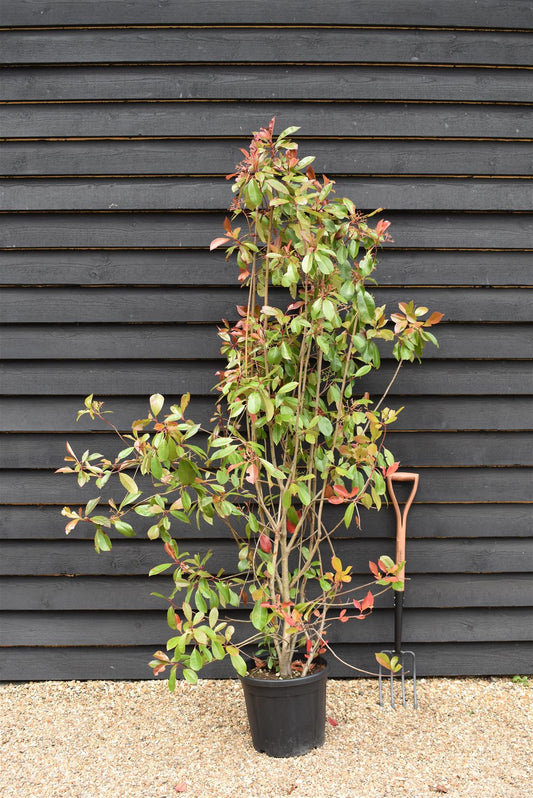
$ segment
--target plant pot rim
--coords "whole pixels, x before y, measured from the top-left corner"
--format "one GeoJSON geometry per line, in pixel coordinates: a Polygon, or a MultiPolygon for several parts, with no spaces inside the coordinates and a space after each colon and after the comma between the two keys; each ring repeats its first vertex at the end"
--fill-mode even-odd
{"type": "MultiPolygon", "coordinates": [[[[280,685],[285,685],[294,687],[307,685],[308,683],[322,678],[327,679],[329,671],[328,661],[319,656],[316,660],[322,667],[316,672],[310,673],[305,676],[296,676],[292,678],[262,678],[248,674],[239,677],[241,681],[249,685],[258,685],[262,688],[267,689],[278,689],[280,685]]],[[[296,655],[294,659],[302,659],[303,657],[296,655]]]]}

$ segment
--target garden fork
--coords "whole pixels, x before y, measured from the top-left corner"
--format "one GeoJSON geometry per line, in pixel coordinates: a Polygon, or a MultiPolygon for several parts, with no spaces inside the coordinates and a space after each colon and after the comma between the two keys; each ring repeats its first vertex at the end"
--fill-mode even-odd
{"type": "MultiPolygon", "coordinates": [[[[406,524],[407,516],[417,490],[420,475],[413,473],[397,472],[387,477],[387,485],[395,510],[397,527],[396,534],[396,562],[404,562],[406,549],[406,524]],[[402,514],[393,488],[393,482],[412,482],[413,485],[402,514]]],[[[411,659],[412,665],[413,689],[414,708],[417,709],[416,675],[416,659],[413,651],[403,650],[401,645],[402,637],[402,620],[405,582],[405,566],[399,571],[398,578],[402,580],[404,584],[401,590],[394,591],[394,650],[386,650],[382,652],[390,657],[396,656],[401,666],[401,690],[403,707],[406,707],[405,680],[405,669],[404,665],[406,657],[411,659]]],[[[379,664],[379,703],[383,707],[383,677],[381,664],[379,664]]],[[[394,673],[391,669],[390,681],[391,706],[395,709],[394,690],[394,673]]]]}

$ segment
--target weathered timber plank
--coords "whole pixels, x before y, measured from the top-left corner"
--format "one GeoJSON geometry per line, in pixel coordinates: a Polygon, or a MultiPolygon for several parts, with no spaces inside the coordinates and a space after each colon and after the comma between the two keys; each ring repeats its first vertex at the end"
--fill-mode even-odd
{"type": "MultiPolygon", "coordinates": [[[[231,188],[224,178],[129,178],[111,179],[102,178],[84,179],[0,179],[0,212],[25,211],[154,211],[223,210],[231,201],[231,188]]],[[[444,211],[451,209],[473,211],[531,211],[533,207],[533,190],[529,179],[514,179],[399,177],[341,178],[336,181],[337,195],[353,197],[358,207],[373,208],[380,206],[386,197],[387,210],[444,211]]]]}
{"type": "Polygon", "coordinates": [[[241,66],[221,65],[214,71],[212,66],[186,66],[36,67],[0,68],[0,101],[117,100],[209,100],[359,100],[423,101],[528,103],[531,99],[529,70],[467,67],[319,66],[241,66]]]}
{"type": "MultiPolygon", "coordinates": [[[[431,466],[453,466],[457,467],[488,466],[533,466],[533,431],[509,432],[400,432],[390,429],[387,434],[387,446],[402,464],[411,468],[431,466]]],[[[41,469],[57,467],[65,453],[65,434],[61,433],[0,433],[0,468],[15,469],[41,469]]],[[[122,447],[113,433],[69,433],[69,442],[79,456],[88,448],[113,459],[122,447]]]]}
{"type": "MultiPolygon", "coordinates": [[[[246,142],[240,140],[225,140],[143,139],[139,140],[89,141],[5,141],[0,149],[0,176],[104,175],[204,175],[225,174],[232,172],[241,155],[238,148],[246,142]]],[[[316,156],[315,168],[330,175],[344,174],[513,175],[531,175],[533,159],[530,142],[497,141],[413,140],[327,140],[302,141],[301,150],[316,156]]]]}
{"type": "MultiPolygon", "coordinates": [[[[53,96],[44,104],[21,104],[0,106],[0,136],[21,138],[71,137],[112,137],[167,136],[183,138],[196,137],[204,138],[216,136],[240,137],[243,144],[249,140],[251,132],[266,124],[272,117],[276,116],[276,131],[294,125],[302,126],[297,138],[322,136],[347,137],[376,136],[400,138],[405,136],[455,138],[460,137],[488,139],[501,138],[510,139],[531,138],[533,134],[532,109],[528,106],[469,104],[403,103],[366,102],[338,103],[334,102],[286,104],[274,101],[246,103],[232,102],[159,102],[101,103],[53,103],[53,96]]],[[[224,157],[241,158],[231,146],[226,148],[224,157]]]]}
{"type": "MultiPolygon", "coordinates": [[[[201,322],[220,323],[221,319],[237,320],[236,306],[243,303],[243,289],[235,284],[234,288],[165,287],[160,289],[143,287],[89,288],[4,288],[0,294],[0,318],[3,324],[45,324],[92,323],[107,324],[130,323],[180,323],[201,322]]],[[[444,313],[444,322],[492,322],[533,322],[533,290],[525,288],[507,289],[477,288],[373,288],[370,284],[369,288],[377,306],[386,305],[392,313],[399,302],[411,301],[444,313]]],[[[268,291],[271,303],[285,309],[291,301],[290,293],[280,288],[268,291]]],[[[8,342],[16,329],[8,327],[4,329],[8,342]]],[[[38,326],[34,335],[44,334],[44,329],[38,326]]],[[[110,330],[103,327],[101,335],[108,335],[110,330]]],[[[208,334],[217,339],[216,332],[210,329],[208,334]]],[[[499,328],[499,335],[506,334],[499,328]]],[[[379,268],[375,275],[379,280],[379,268]]]]}
{"type": "MultiPolygon", "coordinates": [[[[423,503],[490,502],[531,502],[531,470],[527,468],[499,467],[485,468],[435,468],[429,467],[423,469],[416,500],[423,503]]],[[[73,505],[84,504],[91,498],[98,493],[96,488],[80,489],[70,475],[59,475],[46,471],[25,471],[23,477],[19,470],[5,470],[0,473],[0,504],[64,504],[73,505]]],[[[101,494],[104,500],[118,492],[106,487],[101,494]]]]}
{"type": "MultiPolygon", "coordinates": [[[[196,250],[171,250],[121,250],[0,251],[0,285],[142,285],[203,286],[210,287],[235,286],[237,270],[233,261],[226,262],[222,252],[207,252],[196,250]]],[[[531,254],[527,252],[398,251],[388,248],[379,255],[378,279],[381,285],[415,286],[419,285],[464,286],[533,285],[533,270],[531,266],[531,254]]]]}
{"type": "MultiPolygon", "coordinates": [[[[0,589],[3,599],[3,611],[140,610],[166,609],[169,603],[156,597],[150,593],[170,594],[172,583],[170,578],[126,577],[17,577],[0,577],[0,589]]],[[[405,608],[513,607],[529,607],[533,602],[533,581],[530,574],[503,574],[497,578],[494,574],[468,575],[458,574],[440,575],[416,575],[408,581],[405,593],[405,608]]],[[[376,598],[376,608],[392,605],[391,593],[376,598]]]]}
{"type": "MultiPolygon", "coordinates": [[[[143,247],[174,247],[179,248],[206,247],[222,228],[223,215],[214,213],[109,213],[43,213],[0,214],[0,249],[32,248],[143,247]]],[[[385,214],[394,226],[394,248],[515,249],[530,248],[533,237],[533,214],[477,213],[404,213],[392,211],[385,214]]]]}
{"type": "MultiPolygon", "coordinates": [[[[0,663],[0,680],[14,682],[28,680],[62,680],[107,679],[153,680],[152,672],[148,665],[154,651],[154,646],[133,646],[116,648],[102,646],[54,647],[50,648],[14,647],[3,647],[0,663]]],[[[414,646],[418,676],[480,676],[511,675],[529,672],[533,658],[533,643],[526,642],[486,643],[419,644],[414,646]]],[[[375,673],[375,646],[361,644],[341,645],[335,647],[336,653],[345,661],[375,673]]],[[[235,678],[235,672],[228,662],[211,663],[203,673],[205,678],[235,678]]],[[[356,678],[362,675],[331,658],[330,669],[332,678],[356,678]]],[[[419,701],[424,696],[420,686],[419,701]]],[[[391,631],[388,643],[393,638],[391,631]]],[[[375,687],[377,701],[377,683],[375,687]]]]}
{"type": "MultiPolygon", "coordinates": [[[[3,635],[2,644],[14,646],[64,646],[113,645],[118,646],[149,645],[158,646],[170,636],[165,614],[157,611],[133,612],[47,612],[35,614],[34,612],[2,612],[3,635]]],[[[417,643],[531,641],[530,611],[522,608],[476,609],[423,610],[411,609],[404,617],[403,639],[406,645],[417,643]]],[[[357,627],[357,641],[379,645],[389,638],[392,619],[392,611],[376,610],[368,620],[357,627]]],[[[347,625],[332,627],[329,635],[330,643],[349,643],[354,629],[346,629],[347,625]]]]}
{"type": "MultiPolygon", "coordinates": [[[[217,357],[221,348],[215,326],[204,324],[177,325],[173,324],[154,324],[112,325],[103,323],[96,327],[90,324],[76,324],[72,322],[68,325],[6,325],[1,331],[0,355],[7,361],[91,358],[98,359],[120,358],[125,361],[168,357],[172,359],[189,359],[195,354],[198,361],[217,357]]],[[[424,356],[426,360],[445,359],[529,359],[533,350],[533,327],[529,325],[468,324],[444,324],[435,330],[440,346],[428,345],[424,356]]],[[[391,358],[391,344],[384,344],[379,347],[383,358],[391,358]]],[[[230,318],[236,314],[231,306],[226,314],[221,314],[219,318],[230,318]]],[[[444,308],[443,304],[431,307],[444,308]]],[[[48,368],[43,364],[43,373],[48,368]]]]}
{"type": "Polygon", "coordinates": [[[1,63],[16,65],[24,64],[169,63],[271,62],[344,63],[419,63],[428,64],[531,65],[531,43],[527,34],[514,32],[410,30],[347,28],[240,28],[189,28],[70,30],[13,30],[3,32],[1,63]]]}
{"type": "MultiPolygon", "coordinates": [[[[493,537],[525,538],[533,536],[533,506],[528,504],[420,504],[415,503],[409,511],[408,539],[421,538],[460,538],[493,537]]],[[[57,505],[13,506],[4,505],[0,514],[0,540],[65,540],[65,518],[60,515],[62,495],[56,497],[57,505]]],[[[354,524],[347,530],[341,525],[335,537],[356,540],[374,538],[395,538],[396,528],[393,509],[389,506],[379,513],[361,510],[361,529],[354,524]]],[[[214,519],[214,525],[197,530],[194,526],[194,534],[199,541],[206,539],[215,540],[228,538],[228,529],[220,519],[214,519]]],[[[138,536],[145,537],[152,520],[135,516],[133,525],[138,536]]],[[[76,527],[76,539],[92,540],[94,533],[87,523],[76,527]]],[[[327,523],[333,525],[340,519],[341,513],[331,507],[326,509],[327,523]]],[[[187,533],[186,527],[177,526],[173,530],[173,534],[179,536],[187,533]]],[[[110,530],[110,537],[123,541],[120,535],[110,530]]]]}
{"type": "MultiPolygon", "coordinates": [[[[526,430],[531,429],[531,398],[527,396],[475,396],[471,397],[453,396],[398,396],[392,393],[386,402],[390,406],[403,408],[391,430],[419,430],[466,431],[483,430],[487,431],[526,430]]],[[[0,397],[0,432],[46,432],[67,434],[103,430],[103,423],[86,415],[76,421],[77,412],[83,407],[83,396],[29,396],[0,397]]],[[[127,395],[119,397],[98,396],[99,401],[104,401],[106,409],[111,410],[113,423],[123,432],[128,432],[134,419],[146,417],[149,411],[148,396],[136,397],[127,395]]],[[[215,406],[215,397],[197,397],[192,397],[187,415],[207,428],[215,406]]],[[[168,397],[164,412],[169,412],[170,405],[175,397],[168,397]]]]}
{"type": "MultiPolygon", "coordinates": [[[[78,358],[78,362],[47,361],[45,366],[36,360],[20,363],[0,362],[0,385],[4,395],[71,395],[76,390],[82,398],[91,393],[98,395],[118,395],[131,394],[145,396],[158,392],[169,397],[176,397],[186,392],[208,395],[219,379],[214,374],[220,369],[221,361],[181,361],[133,360],[126,363],[119,360],[98,361],[78,358]]],[[[531,362],[512,361],[508,362],[471,360],[441,362],[429,359],[423,365],[409,364],[403,367],[395,383],[395,393],[405,395],[497,395],[508,396],[533,394],[531,362]]],[[[385,362],[378,373],[371,373],[364,378],[365,389],[376,394],[385,389],[395,370],[393,363],[385,362]]]]}
{"type": "MultiPolygon", "coordinates": [[[[130,0],[125,7],[123,0],[108,0],[104,3],[91,3],[80,7],[78,0],[4,0],[2,23],[7,26],[121,25],[204,24],[324,24],[323,3],[313,0],[294,0],[289,6],[281,0],[273,0],[260,8],[260,17],[256,6],[232,0],[168,0],[163,4],[154,0],[130,0]]],[[[448,0],[431,7],[431,25],[436,26],[524,28],[531,28],[531,6],[527,0],[479,0],[474,4],[466,4],[460,0],[448,0]]],[[[356,6],[349,0],[337,0],[328,10],[328,24],[382,25],[385,20],[390,25],[415,25],[424,26],[428,24],[428,8],[417,0],[404,0],[399,4],[393,0],[359,0],[356,6]]]]}

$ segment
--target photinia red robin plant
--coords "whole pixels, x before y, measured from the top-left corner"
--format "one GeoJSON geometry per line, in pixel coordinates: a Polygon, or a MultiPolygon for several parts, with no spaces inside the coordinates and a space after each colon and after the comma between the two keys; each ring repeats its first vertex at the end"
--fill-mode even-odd
{"type": "MultiPolygon", "coordinates": [[[[188,417],[188,394],[163,415],[164,397],[152,395],[148,417],[133,422],[131,434],[118,434],[122,448],[113,461],[87,452],[79,459],[68,446],[69,465],[59,471],[76,474],[80,486],[94,480],[98,488],[116,478],[124,494],[109,502],[104,515],[96,498],[77,512],[64,507],[68,533],[80,522],[94,524],[96,551],[111,549],[107,528],[131,537],[135,515],[151,518],[148,538],[162,540],[168,561],[152,569],[150,575],[173,571],[167,618],[172,633],[165,650],[156,652],[150,664],[156,675],[169,668],[169,686],[173,690],[178,667],[193,684],[205,664],[229,657],[237,673],[245,675],[247,652],[285,679],[293,675],[295,652],[304,653],[298,671],[305,675],[318,654],[328,649],[327,631],[331,622],[366,618],[374,606],[373,586],[379,591],[403,588],[398,576],[402,565],[385,556],[370,564],[372,579],[356,599],[351,566],[341,562],[334,549],[337,528],[360,523],[359,507],[380,509],[386,494],[385,477],[399,466],[385,444],[386,432],[398,413],[383,404],[403,362],[420,358],[427,342],[438,344],[430,329],[443,315],[403,302],[390,318],[366,287],[374,281],[377,248],[389,239],[389,222],[380,220],[374,228],[349,198],[334,197],[334,181],[315,176],[310,157],[300,158],[290,127],[274,139],[274,121],[256,133],[232,177],[234,197],[222,236],[213,239],[211,249],[223,246],[236,260],[239,280],[248,296],[236,309],[237,321],[221,323],[219,332],[225,364],[218,376],[216,412],[208,431],[188,417]],[[184,523],[212,523],[216,515],[226,523],[237,547],[234,573],[211,572],[207,556],[180,551],[177,539],[184,523]],[[381,366],[380,342],[390,345],[398,366],[383,396],[373,401],[364,387],[364,377],[381,366]],[[225,616],[228,610],[244,606],[250,622],[243,626],[225,616]],[[344,512],[332,521],[335,504],[344,512]]],[[[81,412],[108,422],[101,404],[89,395],[81,412]]]]}

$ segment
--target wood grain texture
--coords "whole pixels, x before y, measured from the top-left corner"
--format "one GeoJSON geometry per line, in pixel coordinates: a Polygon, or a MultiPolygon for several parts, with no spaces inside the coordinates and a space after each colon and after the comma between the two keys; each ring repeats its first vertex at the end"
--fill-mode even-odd
{"type": "MultiPolygon", "coordinates": [[[[232,172],[241,155],[238,148],[246,142],[238,140],[133,139],[129,140],[53,141],[29,141],[3,142],[0,148],[0,176],[141,175],[223,175],[232,172]]],[[[305,140],[301,142],[301,154],[315,155],[315,169],[333,176],[340,174],[379,175],[495,175],[528,176],[532,173],[533,159],[531,142],[505,141],[405,140],[391,138],[387,140],[305,140]]]]}
{"type": "MultiPolygon", "coordinates": [[[[528,430],[531,425],[531,398],[527,396],[502,396],[494,395],[465,397],[461,396],[413,396],[405,397],[391,392],[387,404],[393,407],[404,407],[391,430],[485,431],[528,430]]],[[[85,415],[76,421],[77,412],[83,405],[83,396],[0,396],[0,432],[18,433],[23,432],[77,433],[103,430],[102,422],[85,415]]],[[[111,410],[113,423],[123,432],[130,431],[132,420],[145,417],[148,412],[148,395],[136,397],[126,395],[118,397],[99,396],[98,400],[105,402],[105,409],[111,410]]],[[[189,416],[204,426],[208,426],[215,404],[215,397],[193,396],[189,407],[189,416]]],[[[165,408],[167,413],[175,397],[167,397],[165,408]]]]}
{"type": "MultiPolygon", "coordinates": [[[[503,503],[517,502],[522,503],[531,501],[531,470],[523,467],[459,468],[445,467],[443,468],[425,468],[417,496],[418,501],[424,503],[490,502],[503,503]]],[[[72,479],[68,479],[69,475],[57,475],[50,471],[25,471],[23,481],[19,470],[15,469],[0,471],[0,503],[13,505],[24,504],[50,504],[85,505],[88,500],[94,496],[95,490],[80,489],[72,479]]],[[[117,491],[103,490],[101,495],[106,500],[117,491]]]]}
{"type": "MultiPolygon", "coordinates": [[[[88,213],[0,214],[0,249],[112,247],[122,248],[135,247],[170,247],[175,248],[206,247],[222,228],[224,215],[212,213],[110,213],[88,213]]],[[[394,248],[430,248],[519,250],[530,248],[533,237],[533,214],[485,213],[412,213],[392,211],[385,214],[394,226],[394,248]]]]}
{"type": "Polygon", "coordinates": [[[502,65],[532,65],[531,43],[527,34],[514,32],[472,31],[400,30],[352,28],[262,28],[210,28],[65,30],[45,31],[36,30],[6,31],[2,36],[1,64],[130,63],[218,63],[226,61],[248,63],[268,62],[347,63],[378,63],[502,65]]]}
{"type": "MultiPolygon", "coordinates": [[[[0,251],[0,285],[73,286],[181,286],[210,288],[235,287],[237,268],[233,261],[226,262],[223,253],[215,251],[142,249],[138,250],[82,250],[0,251]]],[[[533,272],[530,253],[517,251],[496,252],[432,251],[404,251],[389,249],[379,252],[378,278],[380,285],[385,286],[533,286],[533,272]]]]}
{"type": "MultiPolygon", "coordinates": [[[[376,101],[339,103],[334,101],[286,103],[270,98],[266,101],[255,100],[249,103],[231,102],[164,102],[67,103],[53,102],[59,98],[50,97],[44,104],[21,104],[0,106],[0,136],[21,138],[74,137],[112,137],[167,136],[180,138],[239,137],[243,144],[248,141],[251,131],[257,130],[275,116],[277,131],[293,125],[301,127],[296,139],[300,141],[307,137],[372,137],[401,138],[407,136],[420,138],[441,137],[446,140],[461,137],[492,140],[496,138],[517,139],[533,137],[533,109],[529,106],[479,104],[474,97],[467,105],[456,103],[385,103],[380,96],[376,101]]],[[[224,157],[232,156],[232,164],[240,157],[233,145],[224,157]]]]}
{"type": "MultiPolygon", "coordinates": [[[[87,351],[84,358],[77,357],[74,361],[49,360],[44,363],[36,360],[0,363],[0,385],[5,396],[17,396],[22,393],[28,396],[71,395],[75,390],[82,397],[92,393],[96,395],[121,396],[130,394],[145,397],[156,391],[170,397],[188,393],[217,396],[211,392],[218,379],[215,375],[221,364],[219,360],[206,361],[161,359],[135,360],[96,360],[87,351]]],[[[410,364],[403,367],[395,383],[395,392],[404,396],[430,395],[453,396],[459,395],[468,396],[478,395],[529,396],[533,394],[532,383],[533,377],[530,361],[439,361],[434,359],[426,361],[423,367],[418,364],[410,364]]],[[[389,362],[384,362],[378,374],[370,373],[365,379],[365,388],[372,393],[385,390],[396,368],[389,362]]]]}
{"type": "MultiPolygon", "coordinates": [[[[530,538],[533,534],[533,505],[513,503],[459,504],[432,504],[415,502],[409,513],[408,539],[503,538],[530,538]]],[[[3,505],[0,517],[0,540],[52,540],[65,542],[65,519],[59,514],[65,497],[61,494],[55,497],[57,503],[53,505],[3,505]]],[[[354,524],[347,531],[342,525],[337,534],[339,538],[344,537],[355,541],[372,538],[395,539],[396,527],[393,510],[390,506],[379,513],[361,510],[361,529],[354,524]]],[[[214,519],[214,526],[195,528],[194,533],[199,541],[210,540],[213,546],[217,546],[217,540],[228,539],[228,529],[220,519],[214,519]]],[[[92,556],[90,542],[94,535],[88,525],[78,525],[75,534],[75,540],[86,540],[86,556],[92,556]]],[[[147,530],[151,524],[151,520],[136,517],[134,527],[140,539],[145,538],[147,530]]],[[[327,516],[335,522],[339,520],[340,512],[330,506],[327,516]]],[[[175,532],[179,538],[188,532],[186,527],[176,527],[175,532]]],[[[125,540],[118,534],[110,530],[110,536],[121,541],[125,540]]],[[[103,567],[106,558],[102,556],[99,561],[103,567]]]]}
{"type": "MultiPolygon", "coordinates": [[[[81,7],[75,0],[4,0],[3,25],[15,26],[53,25],[214,24],[324,24],[323,3],[313,0],[294,0],[289,6],[282,0],[274,0],[261,7],[260,16],[256,7],[236,0],[168,0],[163,4],[155,0],[129,0],[126,7],[123,0],[109,0],[87,4],[81,7]]],[[[479,0],[474,4],[466,4],[460,0],[446,0],[431,8],[431,24],[435,26],[531,28],[531,4],[526,0],[479,0]]],[[[428,8],[417,0],[358,0],[357,7],[349,0],[335,0],[328,9],[328,24],[382,25],[384,20],[390,25],[428,25],[428,8]]]]}
{"type": "MultiPolygon", "coordinates": [[[[0,181],[0,212],[23,211],[159,211],[224,210],[232,200],[230,185],[222,178],[146,178],[96,179],[5,179],[0,181]]],[[[341,178],[336,180],[336,193],[341,197],[345,196],[353,198],[359,208],[373,208],[382,206],[386,197],[387,211],[463,210],[470,211],[533,211],[533,188],[530,179],[442,178],[413,177],[371,178],[341,178]]]]}
{"type": "Polygon", "coordinates": [[[99,100],[208,100],[356,100],[420,101],[529,103],[531,99],[529,71],[520,69],[431,67],[353,66],[231,66],[223,64],[214,70],[212,66],[184,66],[40,67],[0,68],[0,101],[99,100]]]}
{"type": "MultiPolygon", "coordinates": [[[[147,664],[153,656],[154,646],[122,646],[119,651],[111,646],[79,647],[66,646],[53,648],[3,647],[0,663],[0,679],[15,682],[24,680],[123,679],[148,680],[154,679],[147,664]],[[120,660],[120,673],[116,667],[120,660]]],[[[514,642],[496,643],[484,643],[414,644],[418,676],[485,676],[504,675],[513,676],[516,672],[527,673],[533,658],[533,642],[514,642]]],[[[342,645],[336,646],[336,651],[341,658],[374,673],[376,647],[363,644],[342,645]]],[[[209,665],[205,672],[205,678],[235,678],[235,673],[230,664],[224,662],[209,665]]],[[[331,678],[357,678],[358,674],[333,659],[331,663],[331,678]]],[[[392,626],[387,641],[392,640],[392,626]]],[[[375,687],[377,701],[377,683],[375,687]]]]}

